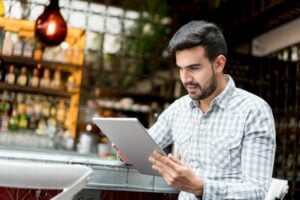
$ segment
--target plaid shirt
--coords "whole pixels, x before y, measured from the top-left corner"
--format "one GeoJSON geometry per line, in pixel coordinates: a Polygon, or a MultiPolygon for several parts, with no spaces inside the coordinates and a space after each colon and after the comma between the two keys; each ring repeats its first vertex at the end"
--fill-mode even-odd
{"type": "MultiPolygon", "coordinates": [[[[211,103],[210,110],[204,114],[195,102],[187,95],[182,97],[169,106],[159,117],[157,121],[148,131],[158,144],[163,148],[174,142],[182,161],[192,168],[195,172],[204,182],[204,189],[202,199],[206,200],[229,199],[256,199],[263,200],[271,182],[273,167],[276,144],[275,139],[275,128],[274,121],[271,109],[265,101],[258,97],[244,90],[235,87],[234,80],[229,76],[229,80],[226,87],[211,103]]],[[[186,192],[182,192],[178,195],[180,200],[190,200],[197,199],[195,195],[186,192]]]]}

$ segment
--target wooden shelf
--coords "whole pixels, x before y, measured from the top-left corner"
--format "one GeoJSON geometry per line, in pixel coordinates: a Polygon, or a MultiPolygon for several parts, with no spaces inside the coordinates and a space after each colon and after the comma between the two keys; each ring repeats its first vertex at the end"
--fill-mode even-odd
{"type": "Polygon", "coordinates": [[[0,57],[4,63],[4,64],[8,63],[13,64],[25,65],[32,66],[36,66],[41,65],[41,67],[46,67],[52,69],[58,69],[58,67],[61,71],[72,72],[74,71],[82,68],[82,66],[80,65],[69,64],[60,62],[56,62],[40,60],[40,61],[32,59],[33,58],[27,58],[19,56],[7,56],[1,55],[0,57]]]}
{"type": "Polygon", "coordinates": [[[62,90],[47,88],[39,88],[27,86],[22,86],[13,84],[9,84],[1,82],[0,83],[0,90],[7,90],[11,91],[28,93],[35,94],[40,94],[50,96],[54,96],[66,98],[70,98],[72,94],[66,91],[62,90]]]}

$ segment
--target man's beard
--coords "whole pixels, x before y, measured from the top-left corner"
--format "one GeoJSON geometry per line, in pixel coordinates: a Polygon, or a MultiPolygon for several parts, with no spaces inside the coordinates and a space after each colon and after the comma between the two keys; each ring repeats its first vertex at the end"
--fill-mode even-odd
{"type": "Polygon", "coordinates": [[[217,81],[216,76],[214,72],[214,70],[211,77],[211,78],[207,87],[203,88],[199,84],[195,83],[187,83],[183,85],[186,87],[192,84],[192,86],[200,88],[200,94],[189,94],[192,99],[195,100],[202,100],[210,96],[216,90],[217,86],[217,81]]]}

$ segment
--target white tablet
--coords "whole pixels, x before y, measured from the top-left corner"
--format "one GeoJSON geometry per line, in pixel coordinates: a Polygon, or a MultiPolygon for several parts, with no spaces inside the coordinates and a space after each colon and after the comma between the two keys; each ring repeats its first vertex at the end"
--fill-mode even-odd
{"type": "Polygon", "coordinates": [[[93,121],[110,140],[113,143],[117,146],[128,159],[131,163],[140,173],[150,175],[161,176],[156,171],[152,169],[152,165],[148,158],[152,154],[154,150],[159,150],[162,154],[166,155],[166,153],[159,147],[148,133],[142,124],[135,118],[112,118],[98,117],[94,117],[93,121]]]}

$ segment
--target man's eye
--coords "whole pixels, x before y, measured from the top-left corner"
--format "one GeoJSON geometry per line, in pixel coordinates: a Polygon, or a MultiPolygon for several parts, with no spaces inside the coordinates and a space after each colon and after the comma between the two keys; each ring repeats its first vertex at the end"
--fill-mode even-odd
{"type": "Polygon", "coordinates": [[[190,67],[190,70],[198,70],[199,68],[199,66],[194,66],[190,67]]]}

